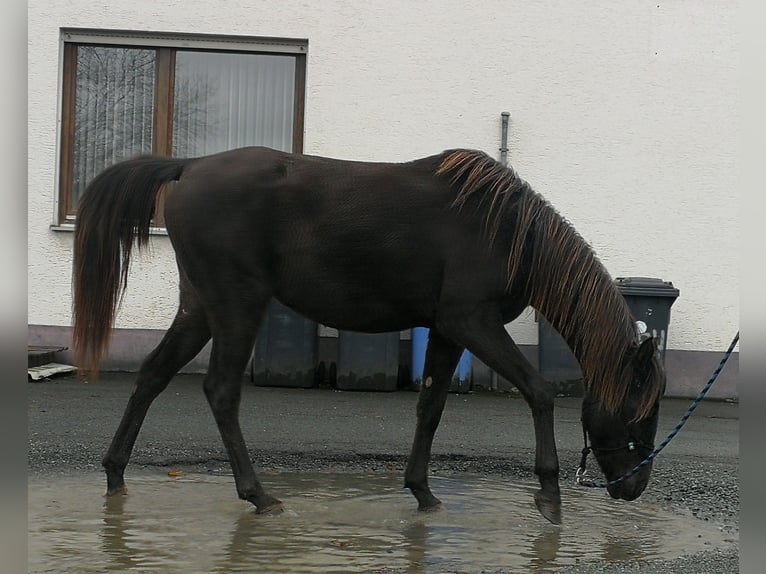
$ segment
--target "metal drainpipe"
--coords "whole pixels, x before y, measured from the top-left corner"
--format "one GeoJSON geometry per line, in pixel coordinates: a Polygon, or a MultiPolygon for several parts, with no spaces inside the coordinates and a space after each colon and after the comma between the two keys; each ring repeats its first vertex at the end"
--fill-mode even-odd
{"type": "Polygon", "coordinates": [[[502,112],[501,115],[502,126],[501,145],[500,150],[501,154],[500,159],[501,163],[505,166],[508,162],[508,129],[510,114],[509,112],[502,112]]]}
{"type": "MultiPolygon", "coordinates": [[[[502,130],[501,135],[500,160],[503,166],[507,166],[508,162],[508,130],[510,114],[509,112],[502,112],[501,115],[502,130]]],[[[490,369],[489,384],[490,382],[490,390],[494,391],[498,389],[497,373],[494,370],[490,369]]]]}

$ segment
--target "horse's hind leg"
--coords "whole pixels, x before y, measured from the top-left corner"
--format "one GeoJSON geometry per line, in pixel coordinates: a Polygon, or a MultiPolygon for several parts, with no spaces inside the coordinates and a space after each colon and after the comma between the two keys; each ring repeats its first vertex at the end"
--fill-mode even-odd
{"type": "Polygon", "coordinates": [[[549,386],[527,360],[505,330],[500,313],[493,309],[486,309],[473,315],[466,321],[460,323],[460,328],[449,332],[449,336],[463,344],[483,362],[517,387],[530,407],[533,419],[536,441],[535,471],[542,487],[534,496],[539,512],[553,524],[561,524],[561,504],[559,482],[559,466],[553,426],[553,394],[549,386]]]}
{"type": "Polygon", "coordinates": [[[429,335],[423,379],[417,406],[417,425],[411,453],[405,473],[405,487],[409,487],[417,500],[419,510],[430,510],[440,505],[440,501],[432,493],[428,485],[427,474],[434,435],[440,421],[445,404],[451,379],[463,351],[463,348],[448,340],[432,328],[429,335]]]}
{"type": "Polygon", "coordinates": [[[107,495],[125,494],[124,470],[127,465],[141,427],[151,403],[167,386],[172,377],[186,364],[196,356],[210,338],[210,332],[204,313],[190,292],[185,292],[182,286],[181,301],[176,317],[160,343],[143,362],[138,375],[135,388],[128,402],[120,424],[102,461],[107,477],[107,495]]]}
{"type": "MultiPolygon", "coordinates": [[[[239,424],[239,408],[244,370],[252,351],[260,318],[268,302],[267,297],[262,303],[223,311],[219,308],[214,314],[215,320],[210,366],[204,385],[204,390],[229,458],[239,497],[254,504],[258,513],[264,513],[281,508],[282,503],[266,493],[256,476],[239,424]]],[[[233,295],[231,301],[238,299],[233,295]]]]}

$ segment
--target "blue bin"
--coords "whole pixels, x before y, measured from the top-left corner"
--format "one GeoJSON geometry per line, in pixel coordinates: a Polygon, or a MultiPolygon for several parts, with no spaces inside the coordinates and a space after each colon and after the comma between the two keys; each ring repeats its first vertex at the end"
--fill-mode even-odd
{"type": "MultiPolygon", "coordinates": [[[[429,329],[421,327],[412,328],[412,381],[414,390],[419,390],[422,384],[422,380],[424,371],[426,350],[428,341],[429,329]]],[[[471,385],[472,363],[472,355],[469,351],[465,350],[461,357],[450,384],[449,391],[456,393],[466,393],[470,391],[471,385]]]]}

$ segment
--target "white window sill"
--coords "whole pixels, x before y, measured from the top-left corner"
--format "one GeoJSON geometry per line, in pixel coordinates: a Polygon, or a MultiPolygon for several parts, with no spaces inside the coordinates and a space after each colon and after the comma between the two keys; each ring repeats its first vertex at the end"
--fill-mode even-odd
{"type": "MultiPolygon", "coordinates": [[[[62,224],[55,224],[50,226],[51,231],[64,232],[74,232],[75,228],[75,223],[66,223],[62,224]]],[[[164,236],[168,236],[166,229],[163,227],[150,227],[150,235],[164,236]]]]}

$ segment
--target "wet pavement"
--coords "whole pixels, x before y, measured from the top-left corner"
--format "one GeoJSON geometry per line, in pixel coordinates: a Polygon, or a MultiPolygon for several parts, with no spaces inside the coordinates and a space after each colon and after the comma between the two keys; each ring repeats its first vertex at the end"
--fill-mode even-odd
{"type": "MultiPolygon", "coordinates": [[[[562,473],[564,526],[550,525],[532,509],[534,439],[529,408],[516,394],[484,392],[450,395],[434,444],[431,472],[435,494],[445,500],[445,510],[425,525],[457,534],[462,557],[470,556],[481,540],[499,539],[474,561],[429,562],[428,556],[447,556],[438,549],[438,535],[421,542],[432,550],[428,555],[405,535],[423,514],[415,512],[415,500],[400,485],[414,430],[416,392],[379,393],[257,387],[245,383],[241,409],[243,432],[262,480],[285,502],[287,521],[291,511],[308,524],[321,525],[316,509],[307,504],[307,493],[327,495],[322,476],[346,476],[347,482],[335,483],[334,500],[344,501],[346,515],[362,518],[370,535],[380,559],[355,568],[343,533],[328,541],[328,553],[346,552],[347,571],[410,572],[684,572],[729,573],[738,571],[739,495],[738,404],[704,401],[677,437],[657,458],[648,489],[636,503],[612,501],[602,493],[571,486],[582,446],[578,398],[557,398],[556,433],[562,473]],[[543,545],[548,557],[541,562],[502,560],[502,542],[507,543],[506,556],[519,557],[531,552],[535,544],[521,545],[526,536],[530,541],[560,537],[566,545],[543,545]],[[639,532],[653,532],[650,552],[640,534],[618,534],[626,546],[603,551],[623,523],[632,524],[639,532]],[[381,489],[360,494],[351,484],[358,475],[369,476],[381,489]],[[365,516],[361,509],[378,507],[394,514],[386,517],[365,516]],[[311,481],[298,488],[290,488],[302,478],[311,481]],[[381,530],[376,536],[374,525],[380,518],[381,530]],[[598,530],[600,512],[605,520],[598,530]]],[[[49,526],[68,514],[66,496],[102,506],[105,481],[99,465],[132,389],[134,375],[105,373],[97,382],[83,382],[69,376],[28,384],[30,537],[30,571],[46,571],[43,547],[34,543],[39,537],[55,537],[49,526]]],[[[201,388],[201,375],[179,375],[151,408],[125,475],[128,486],[134,493],[125,504],[155,509],[154,524],[174,526],[190,519],[185,508],[164,495],[159,507],[156,489],[168,484],[183,485],[190,508],[200,507],[210,519],[220,509],[229,527],[220,530],[220,547],[231,542],[233,525],[253,520],[247,504],[237,500],[225,453],[201,388]],[[170,479],[167,471],[180,471],[185,478],[170,479]]],[[[76,563],[75,546],[86,546],[97,535],[87,529],[105,523],[103,513],[83,517],[79,528],[61,534],[76,563]]],[[[658,443],[675,425],[691,401],[666,398],[662,404],[658,443]]],[[[131,562],[114,571],[176,571],[131,562]]],[[[210,565],[198,570],[187,564],[182,571],[227,571],[210,565]]],[[[362,527],[350,523],[353,533],[362,527]]]]}

